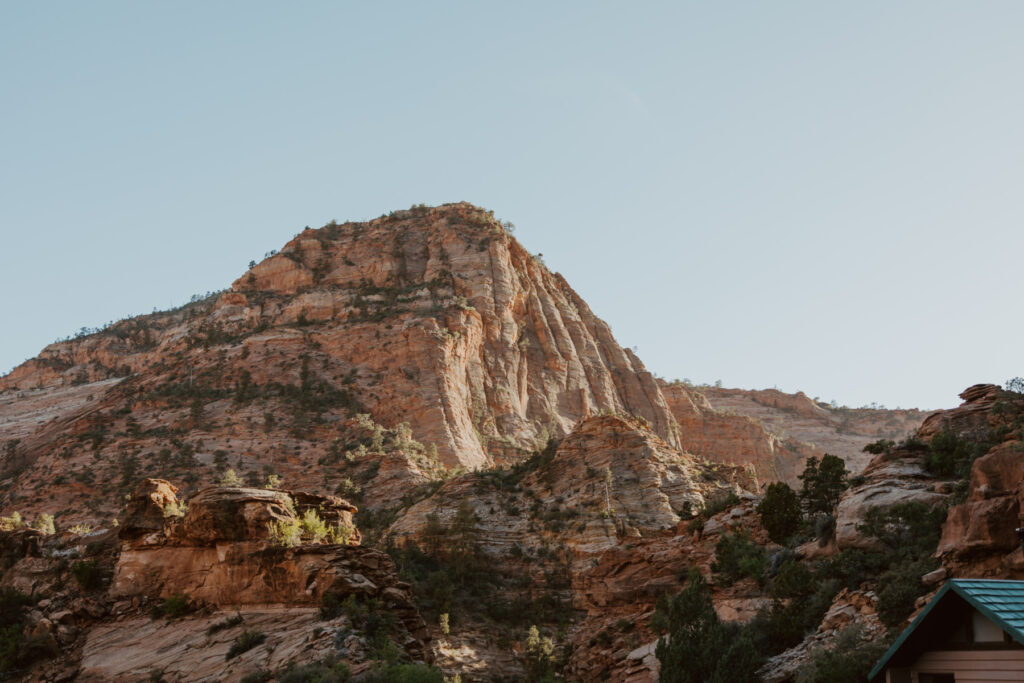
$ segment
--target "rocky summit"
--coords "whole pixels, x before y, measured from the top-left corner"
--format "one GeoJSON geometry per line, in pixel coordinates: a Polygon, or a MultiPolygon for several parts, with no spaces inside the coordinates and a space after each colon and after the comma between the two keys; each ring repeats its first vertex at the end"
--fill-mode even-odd
{"type": "Polygon", "coordinates": [[[800,393],[701,386],[658,378],[624,347],[567,282],[519,244],[491,212],[464,203],[397,211],[372,221],[307,228],[228,287],[176,309],[130,318],[56,342],[0,380],[0,676],[30,680],[291,680],[631,681],[680,680],[689,666],[717,680],[830,681],[830,667],[862,672],[948,576],[1018,577],[1022,572],[1019,541],[1024,395],[989,384],[968,388],[960,408],[932,413],[830,405],[800,393]]]}

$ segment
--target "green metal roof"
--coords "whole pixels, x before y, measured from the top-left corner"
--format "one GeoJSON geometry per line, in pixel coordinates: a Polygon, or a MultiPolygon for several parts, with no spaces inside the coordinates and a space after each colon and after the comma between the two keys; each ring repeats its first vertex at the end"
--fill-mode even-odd
{"type": "Polygon", "coordinates": [[[908,627],[903,632],[877,663],[868,676],[869,680],[873,680],[885,667],[894,654],[900,649],[915,630],[926,620],[933,609],[951,592],[959,596],[1010,635],[1018,643],[1024,646],[1024,581],[976,579],[951,579],[946,583],[908,627]]]}

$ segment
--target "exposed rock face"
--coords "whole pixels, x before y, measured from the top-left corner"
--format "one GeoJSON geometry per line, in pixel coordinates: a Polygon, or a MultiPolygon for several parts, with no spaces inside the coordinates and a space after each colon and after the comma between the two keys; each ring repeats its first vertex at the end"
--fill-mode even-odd
{"type": "Polygon", "coordinates": [[[9,454],[0,455],[0,477],[15,478],[0,507],[9,512],[15,498],[27,516],[43,511],[50,497],[66,503],[59,521],[66,524],[112,517],[127,482],[141,475],[190,482],[180,494],[187,498],[231,467],[250,485],[263,483],[269,469],[293,489],[331,492],[355,471],[341,472],[344,455],[362,445],[380,469],[360,468],[367,507],[373,508],[440,474],[440,464],[470,468],[519,461],[550,438],[565,436],[578,420],[605,411],[643,417],[664,443],[724,464],[751,465],[763,483],[779,477],[793,482],[805,457],[818,451],[745,418],[716,412],[705,400],[656,381],[558,274],[552,273],[505,232],[490,214],[465,203],[397,212],[373,221],[309,228],[235,282],[229,290],[174,310],[121,321],[101,332],[56,343],[0,380],[0,442],[17,442],[9,454]],[[376,442],[372,427],[351,418],[354,413],[369,413],[372,422],[391,431],[407,423],[403,437],[376,442]],[[96,481],[103,483],[106,496],[93,495],[96,481]]]}
{"type": "Polygon", "coordinates": [[[600,416],[585,420],[559,445],[552,459],[525,475],[512,490],[495,483],[487,476],[467,475],[449,481],[433,495],[409,508],[388,532],[396,540],[421,539],[428,515],[435,514],[443,521],[452,519],[463,500],[472,505],[484,531],[479,535],[486,551],[505,555],[512,547],[535,548],[554,540],[580,554],[596,553],[618,545],[620,537],[639,537],[659,534],[674,528],[702,507],[707,497],[753,487],[754,481],[745,470],[721,465],[702,465],[668,445],[641,424],[618,416],[600,416]],[[557,524],[553,534],[538,531],[526,506],[553,511],[570,520],[566,528],[557,524]]]}
{"type": "MultiPolygon", "coordinates": [[[[55,595],[31,626],[50,621],[54,637],[84,681],[145,678],[155,669],[185,680],[235,680],[257,669],[314,659],[340,649],[355,670],[366,665],[367,644],[345,619],[315,622],[315,605],[328,592],[378,601],[399,620],[394,636],[409,658],[429,660],[430,635],[387,554],[360,546],[356,529],[349,545],[276,546],[269,538],[269,523],[293,523],[311,509],[330,526],[352,525],[356,507],[328,492],[350,497],[366,512],[366,527],[392,540],[428,542],[434,515],[446,525],[468,508],[479,544],[493,568],[514,578],[489,597],[508,605],[554,605],[566,638],[573,648],[568,669],[574,680],[656,680],[655,635],[646,625],[659,595],[680,589],[686,567],[709,574],[716,541],[732,527],[746,528],[759,543],[769,543],[753,510],[757,489],[779,477],[793,482],[805,458],[849,441],[837,426],[835,412],[796,394],[693,390],[657,382],[558,274],[551,273],[478,208],[460,204],[401,212],[373,221],[305,231],[234,283],[229,290],[171,311],[125,320],[101,332],[54,344],[0,381],[0,512],[56,512],[60,528],[79,522],[120,529],[51,541],[29,532],[0,537],[0,549],[16,549],[17,560],[2,577],[4,584],[55,595]],[[147,606],[184,593],[214,616],[192,614],[171,624],[145,616],[147,606]],[[104,589],[78,590],[62,558],[74,554],[99,560],[104,589]],[[267,642],[225,663],[229,644],[248,626],[268,633],[267,642]],[[697,527],[694,512],[733,493],[743,500],[697,527]],[[245,622],[208,636],[207,629],[238,610],[245,622]],[[231,468],[247,486],[209,487],[231,468]],[[305,493],[260,488],[278,479],[305,493]],[[140,477],[150,477],[136,488],[123,515],[119,504],[140,477]],[[484,469],[516,462],[515,470],[484,469]]],[[[472,677],[517,680],[523,677],[522,635],[489,621],[462,625],[436,652],[472,677]]],[[[752,579],[712,588],[721,618],[746,621],[766,600],[752,579]]],[[[849,511],[854,520],[898,472],[876,469],[875,492],[849,511]]],[[[849,429],[862,441],[873,418],[866,416],[849,429]]],[[[902,483],[892,499],[918,488],[902,483]]]]}
{"type": "Polygon", "coordinates": [[[970,387],[960,395],[965,402],[957,408],[928,416],[919,433],[922,438],[933,438],[941,432],[947,432],[966,440],[988,442],[993,448],[972,463],[965,502],[950,508],[937,552],[950,575],[966,577],[1024,578],[1024,558],[1021,554],[1021,540],[1014,531],[1024,524],[1024,450],[1021,429],[1024,424],[1024,396],[1001,390],[998,386],[981,384],[970,387]]]}
{"type": "Polygon", "coordinates": [[[921,426],[917,436],[927,439],[942,431],[951,431],[963,437],[983,438],[989,430],[1002,422],[999,415],[992,410],[996,402],[1005,394],[998,385],[978,384],[970,387],[958,396],[965,402],[960,406],[951,410],[938,411],[929,415],[921,426]]]}
{"type": "Polygon", "coordinates": [[[763,482],[784,480],[794,483],[806,457],[817,454],[813,448],[791,439],[785,440],[767,431],[764,426],[753,418],[737,414],[717,411],[703,395],[682,384],[663,384],[662,389],[679,427],[680,446],[686,451],[715,462],[749,466],[763,482]]]}
{"type": "Polygon", "coordinates": [[[972,467],[968,501],[950,509],[938,550],[939,555],[953,555],[964,558],[979,554],[1020,552],[1021,540],[1014,530],[1024,522],[1021,506],[1024,477],[1024,457],[1019,442],[1015,441],[997,446],[988,454],[978,459],[972,467]]]}
{"type": "MultiPolygon", "coordinates": [[[[563,587],[554,591],[568,599],[580,616],[572,635],[571,680],[656,680],[657,662],[649,645],[656,637],[646,626],[659,596],[679,590],[686,576],[683,568],[698,567],[708,574],[718,536],[733,527],[749,529],[757,540],[767,542],[751,500],[710,518],[702,536],[690,529],[693,513],[709,501],[734,491],[746,497],[756,481],[745,468],[703,463],[674,449],[639,422],[616,416],[600,416],[581,421],[548,458],[516,477],[503,478],[502,473],[471,473],[447,482],[432,495],[406,510],[388,531],[394,541],[429,543],[425,535],[431,514],[447,525],[466,504],[473,510],[481,548],[499,566],[535,579],[537,589],[545,585],[545,576],[564,575],[563,587]]],[[[726,589],[716,588],[716,601],[725,619],[748,620],[764,602],[751,580],[726,589]]]]}
{"type": "MultiPolygon", "coordinates": [[[[929,414],[915,436],[919,443],[929,444],[941,433],[946,441],[959,440],[974,449],[973,444],[984,444],[989,450],[972,462],[965,502],[950,507],[937,551],[948,574],[960,577],[985,577],[1018,578],[1024,576],[1024,561],[1015,529],[1024,525],[1024,450],[1021,446],[1021,428],[1024,421],[1024,396],[1002,390],[998,386],[981,384],[970,387],[960,395],[965,402],[957,408],[929,414]]],[[[869,549],[874,542],[856,530],[872,507],[890,507],[895,504],[916,501],[937,505],[947,502],[955,488],[953,479],[940,480],[925,470],[923,458],[928,446],[907,444],[876,456],[863,472],[863,481],[843,495],[837,510],[837,541],[839,549],[855,547],[869,549]]]]}
{"type": "Polygon", "coordinates": [[[385,553],[356,545],[304,545],[288,548],[267,542],[266,520],[294,518],[292,509],[314,509],[333,524],[350,523],[354,506],[334,497],[232,487],[206,489],[197,495],[184,518],[163,513],[179,505],[173,485],[166,481],[147,479],[137,485],[120,538],[109,532],[87,536],[44,536],[32,529],[0,533],[0,545],[5,559],[0,584],[33,595],[46,595],[28,617],[28,633],[37,634],[36,646],[50,638],[64,651],[59,659],[34,668],[38,680],[75,676],[80,680],[144,680],[156,669],[183,681],[236,680],[261,668],[268,670],[331,656],[344,658],[356,673],[369,667],[370,644],[350,615],[321,618],[317,607],[325,594],[334,593],[338,601],[351,596],[367,605],[376,604],[395,618],[387,634],[412,661],[429,661],[429,634],[413,603],[409,586],[399,580],[394,564],[385,553]],[[171,622],[144,615],[144,607],[174,596],[186,596],[193,609],[203,607],[203,614],[190,613],[171,622]],[[100,577],[111,576],[109,587],[72,580],[66,558],[85,555],[96,564],[100,577]],[[265,641],[235,658],[226,653],[245,628],[265,635],[265,641]]]}
{"type": "Polygon", "coordinates": [[[899,503],[920,502],[930,505],[943,504],[949,496],[936,490],[945,488],[936,485],[935,478],[924,470],[920,454],[909,451],[898,451],[891,454],[884,454],[877,457],[863,472],[864,483],[854,487],[843,494],[836,511],[836,539],[839,550],[850,548],[876,549],[877,541],[859,531],[857,527],[863,523],[869,510],[876,507],[887,508],[899,503]]]}
{"type": "Polygon", "coordinates": [[[714,461],[753,465],[763,481],[783,480],[795,486],[806,458],[827,453],[843,458],[851,472],[859,473],[871,459],[862,450],[865,445],[880,438],[897,439],[913,432],[920,426],[924,414],[917,410],[835,407],[813,401],[801,392],[789,394],[775,390],[744,390],[661,382],[662,390],[680,428],[680,444],[683,449],[714,461]]]}
{"type": "Polygon", "coordinates": [[[178,489],[169,482],[161,479],[144,479],[135,489],[126,507],[124,522],[120,526],[119,531],[121,538],[128,539],[146,534],[163,532],[165,524],[166,511],[178,502],[177,495],[178,489]]]}
{"type": "MultiPolygon", "coordinates": [[[[689,570],[698,570],[711,577],[711,565],[715,558],[715,546],[723,532],[744,529],[759,543],[770,544],[750,501],[714,516],[705,524],[703,533],[692,531],[686,521],[662,536],[628,539],[604,552],[574,578],[575,606],[586,614],[573,636],[573,647],[568,669],[573,680],[606,680],[655,681],[658,675],[658,661],[653,655],[657,637],[647,626],[660,596],[674,594],[683,588],[689,570]]],[[[762,595],[753,581],[745,578],[728,588],[711,583],[716,611],[722,620],[744,622],[752,618],[769,600],[762,595]]]]}
{"type": "Polygon", "coordinates": [[[294,514],[288,509],[292,504],[288,494],[280,491],[234,487],[205,488],[190,499],[188,511],[183,520],[181,536],[196,545],[211,545],[219,541],[243,541],[253,539],[265,539],[269,536],[268,523],[294,519],[294,514]]]}
{"type": "Polygon", "coordinates": [[[965,502],[950,509],[937,552],[951,572],[958,576],[1012,578],[1024,578],[1024,558],[1021,553],[1022,542],[1015,529],[1024,525],[1024,454],[1021,441],[1013,440],[996,446],[986,455],[975,461],[972,468],[968,496],[965,502]]]}
{"type": "Polygon", "coordinates": [[[807,663],[818,649],[830,650],[836,648],[838,639],[844,628],[860,627],[860,642],[884,642],[888,630],[877,615],[877,596],[872,592],[842,590],[835,598],[818,629],[797,646],[769,659],[758,672],[760,679],[766,683],[786,683],[793,681],[799,668],[807,663]]]}
{"type": "Polygon", "coordinates": [[[391,426],[406,421],[421,442],[435,443],[444,462],[474,467],[532,448],[538,439],[565,434],[579,418],[605,410],[642,415],[667,442],[674,444],[673,419],[655,381],[635,356],[618,346],[608,329],[559,275],[550,272],[501,229],[491,215],[467,204],[403,212],[368,223],[337,225],[303,232],[212,302],[123,322],[102,333],[53,345],[0,380],[0,390],[56,387],[134,373],[142,386],[167,382],[175,372],[166,366],[170,353],[185,352],[192,379],[220,360],[221,386],[234,384],[244,370],[257,387],[289,377],[288,365],[303,353],[316,362],[318,378],[330,382],[347,376],[352,396],[381,423],[391,426]]]}
{"type": "Polygon", "coordinates": [[[83,648],[82,666],[75,680],[98,683],[109,681],[146,681],[154,671],[162,671],[166,680],[199,681],[238,681],[247,675],[279,669],[292,662],[322,659],[336,652],[333,643],[337,632],[345,629],[342,620],[323,622],[313,608],[246,608],[180,620],[170,621],[127,616],[121,620],[101,624],[90,630],[83,648]],[[227,654],[234,642],[247,629],[265,634],[266,640],[252,649],[228,659],[227,654]],[[207,630],[233,617],[243,619],[238,625],[208,635],[207,630]]]}

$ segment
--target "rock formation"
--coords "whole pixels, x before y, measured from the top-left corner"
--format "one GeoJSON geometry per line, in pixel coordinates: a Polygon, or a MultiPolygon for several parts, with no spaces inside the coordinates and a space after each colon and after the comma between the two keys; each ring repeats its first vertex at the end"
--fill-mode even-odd
{"type": "MultiPolygon", "coordinates": [[[[45,536],[34,530],[0,532],[5,561],[0,587],[37,596],[37,603],[26,615],[29,637],[21,642],[19,652],[44,637],[54,640],[54,651],[34,658],[33,676],[40,680],[73,678],[84,681],[143,680],[158,672],[174,680],[240,680],[244,675],[333,658],[343,660],[354,673],[371,666],[368,638],[353,614],[325,614],[320,606],[350,600],[388,614],[387,635],[412,662],[430,660],[429,635],[412,600],[408,585],[399,581],[391,558],[379,551],[354,545],[304,543],[286,548],[269,539],[268,522],[291,518],[304,504],[343,524],[355,508],[344,501],[262,489],[218,488],[204,490],[181,517],[167,512],[181,509],[173,486],[167,481],[145,480],[137,487],[119,534],[104,532],[85,537],[45,536]],[[235,656],[230,651],[247,631],[259,643],[235,656]]],[[[25,656],[23,666],[33,666],[33,657],[25,656]]]]}
{"type": "MultiPolygon", "coordinates": [[[[465,203],[395,212],[375,220],[306,229],[224,290],[170,311],[133,318],[53,344],[0,380],[0,514],[56,515],[57,535],[24,530],[0,532],[0,584],[36,597],[36,605],[16,608],[34,649],[63,654],[31,670],[39,679],[133,680],[161,672],[168,678],[236,680],[247,674],[337,657],[356,674],[367,669],[379,646],[360,613],[375,609],[401,657],[431,662],[466,680],[521,680],[532,658],[525,636],[533,624],[549,637],[568,680],[656,680],[655,633],[648,624],[660,596],[678,591],[691,568],[710,576],[718,541],[740,529],[778,563],[796,555],[770,542],[755,510],[758,493],[778,478],[794,484],[807,456],[836,452],[859,473],[864,443],[918,427],[921,416],[913,411],[837,409],[798,395],[693,387],[656,380],[564,280],[518,244],[489,213],[465,203]],[[249,629],[267,638],[231,659],[227,653],[249,629]],[[344,609],[320,615],[318,604],[352,598],[344,609]],[[71,577],[74,566],[87,566],[89,589],[71,577]]],[[[895,450],[873,462],[840,504],[837,539],[800,552],[805,561],[846,548],[871,546],[856,528],[870,506],[911,498],[941,503],[953,488],[922,470],[919,453],[895,450]]],[[[986,503],[985,528],[956,532],[974,539],[946,553],[1006,551],[1006,528],[995,516],[1020,501],[1009,446],[984,458],[960,524],[966,529],[986,503]]],[[[770,601],[764,587],[750,577],[728,585],[711,578],[716,609],[723,620],[745,622],[770,601]]],[[[927,419],[922,438],[949,428],[980,429],[1001,400],[998,391],[974,388],[962,412],[927,419]]],[[[834,611],[867,605],[853,592],[834,611]]]]}
{"type": "Polygon", "coordinates": [[[807,456],[821,457],[826,453],[841,457],[853,473],[859,474],[871,458],[863,452],[864,446],[881,438],[898,439],[913,433],[921,424],[924,415],[918,410],[887,410],[883,408],[851,408],[820,403],[812,400],[802,393],[788,394],[775,390],[745,390],[661,382],[662,391],[680,427],[680,444],[683,449],[714,461],[753,465],[759,477],[764,481],[782,480],[795,485],[807,456]]]}

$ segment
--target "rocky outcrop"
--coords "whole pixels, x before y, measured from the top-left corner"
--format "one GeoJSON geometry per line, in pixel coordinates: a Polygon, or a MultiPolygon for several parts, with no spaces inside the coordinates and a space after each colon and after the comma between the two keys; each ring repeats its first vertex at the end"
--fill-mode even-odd
{"type": "Polygon", "coordinates": [[[784,480],[794,484],[806,458],[819,453],[806,444],[771,433],[756,419],[736,413],[716,410],[704,395],[683,384],[662,384],[666,400],[679,426],[679,442],[682,449],[710,461],[749,467],[762,482],[784,480]]]}
{"type": "Polygon", "coordinates": [[[502,556],[514,547],[532,549],[553,543],[570,548],[581,557],[616,546],[622,537],[637,538],[665,533],[701,510],[707,498],[754,487],[754,478],[743,468],[701,463],[671,447],[640,422],[619,416],[605,415],[583,420],[549,457],[539,457],[520,474],[468,474],[445,483],[436,493],[407,509],[389,530],[389,537],[399,542],[420,541],[430,515],[436,515],[443,523],[453,519],[460,504],[470,504],[480,522],[483,549],[502,556]],[[515,485],[501,481],[507,476],[515,485]]]}
{"type": "MultiPolygon", "coordinates": [[[[25,619],[34,648],[49,638],[64,651],[56,661],[35,665],[38,680],[75,675],[78,680],[144,680],[156,671],[183,681],[238,680],[249,674],[330,657],[344,661],[355,674],[372,666],[372,643],[353,613],[322,614],[318,607],[327,595],[334,605],[352,599],[365,610],[379,611],[388,636],[411,661],[430,661],[429,634],[413,602],[410,587],[399,580],[395,566],[385,553],[356,545],[306,543],[286,548],[268,537],[268,521],[290,522],[310,509],[330,525],[350,524],[355,507],[336,497],[237,487],[206,488],[190,501],[184,517],[177,516],[184,507],[170,481],[146,479],[135,488],[119,534],[45,536],[34,530],[0,532],[0,546],[6,559],[0,585],[36,596],[37,606],[25,619]],[[263,639],[248,651],[227,654],[245,630],[263,639]],[[174,601],[178,604],[170,622],[145,613],[174,601]]],[[[349,539],[359,541],[355,528],[349,539]]]]}
{"type": "Polygon", "coordinates": [[[1002,390],[996,385],[979,384],[969,388],[960,395],[964,402],[960,407],[930,415],[919,432],[921,437],[931,439],[942,433],[970,443],[984,443],[992,448],[972,462],[965,501],[950,508],[937,552],[948,572],[953,576],[973,577],[1024,578],[1024,558],[1021,554],[1021,539],[1015,530],[1024,525],[1024,447],[1021,440],[1024,421],[1024,395],[1002,390]]]}
{"type": "MultiPolygon", "coordinates": [[[[569,668],[571,680],[653,680],[658,665],[649,644],[657,637],[646,626],[659,596],[680,590],[686,577],[685,568],[698,567],[708,574],[719,535],[733,528],[747,528],[757,540],[768,542],[754,512],[754,476],[745,468],[702,462],[673,448],[640,422],[620,416],[604,415],[582,420],[560,444],[513,471],[469,473],[446,483],[428,497],[405,510],[387,533],[392,542],[428,545],[433,542],[427,535],[432,517],[448,527],[466,506],[473,512],[475,538],[491,563],[514,576],[531,577],[531,595],[551,586],[550,576],[560,577],[552,595],[564,596],[579,617],[573,632],[569,668]],[[732,492],[747,500],[710,518],[698,533],[695,514],[710,501],[719,501],[732,492]]],[[[748,620],[764,602],[752,581],[715,590],[724,619],[748,620]]]]}
{"type": "Polygon", "coordinates": [[[864,523],[868,511],[875,507],[888,508],[900,503],[919,502],[932,506],[943,504],[948,498],[949,486],[940,484],[924,469],[920,452],[904,450],[897,450],[892,453],[879,455],[862,473],[862,482],[844,493],[836,509],[836,542],[840,550],[850,548],[877,549],[877,541],[861,531],[858,527],[864,523]]]}
{"type": "Polygon", "coordinates": [[[294,504],[288,494],[282,491],[235,487],[214,487],[202,490],[189,500],[188,511],[184,517],[179,536],[184,540],[195,545],[212,545],[219,541],[245,541],[266,539],[269,535],[268,524],[295,519],[294,504]]]}
{"type": "Polygon", "coordinates": [[[937,552],[947,567],[958,576],[1013,578],[1024,578],[1024,558],[1021,553],[1022,539],[1016,530],[1024,525],[1024,452],[1019,441],[1014,440],[995,447],[986,455],[975,461],[972,468],[967,501],[950,508],[937,552]]]}
{"type": "Polygon", "coordinates": [[[820,457],[825,453],[840,456],[854,474],[859,474],[871,459],[863,451],[864,446],[881,438],[896,440],[914,432],[921,424],[924,414],[917,410],[835,406],[814,401],[801,392],[789,394],[776,390],[746,390],[662,382],[662,390],[681,428],[680,441],[684,449],[716,461],[754,464],[760,477],[768,481],[781,479],[794,486],[808,456],[820,457]]]}
{"type": "Polygon", "coordinates": [[[233,388],[244,372],[255,388],[290,381],[300,371],[295,358],[305,354],[318,379],[342,390],[385,427],[408,421],[420,442],[434,444],[446,464],[474,467],[519,456],[550,436],[564,435],[578,419],[606,410],[642,416],[669,444],[676,444],[674,420],[654,379],[635,355],[618,346],[609,329],[559,275],[552,273],[510,237],[488,213],[465,203],[398,213],[367,223],[349,223],[305,231],[234,283],[230,291],[175,311],[125,320],[99,333],[52,345],[0,381],[0,390],[51,388],[133,374],[135,384],[150,388],[179,380],[183,370],[194,390],[197,376],[210,388],[214,367],[221,380],[213,386],[233,388]]]}
{"type": "Polygon", "coordinates": [[[715,584],[711,568],[715,558],[715,547],[722,534],[730,531],[743,530],[759,543],[770,545],[751,500],[710,517],[699,532],[688,520],[680,523],[672,532],[653,537],[623,539],[622,543],[603,552],[574,577],[575,606],[586,614],[572,638],[572,654],[567,669],[572,680],[623,680],[648,682],[657,680],[659,669],[654,651],[658,635],[647,626],[660,596],[676,594],[684,587],[689,571],[698,571],[710,578],[715,607],[721,619],[732,622],[747,622],[769,601],[752,580],[745,579],[729,586],[715,584]]]}
{"type": "Polygon", "coordinates": [[[288,664],[321,660],[336,654],[335,640],[340,639],[348,643],[347,654],[362,653],[367,648],[357,635],[347,635],[350,625],[344,619],[322,620],[313,608],[246,608],[170,621],[125,614],[91,628],[84,642],[81,665],[74,680],[97,683],[111,681],[147,681],[156,673],[162,674],[164,680],[195,681],[239,681],[246,676],[282,669],[288,664]],[[229,658],[228,654],[237,639],[246,631],[263,634],[264,640],[251,649],[229,658]],[[224,628],[233,620],[238,620],[234,625],[224,628]]]}
{"type": "Polygon", "coordinates": [[[993,411],[993,407],[1006,393],[998,385],[986,384],[978,384],[970,387],[959,395],[963,401],[962,405],[954,409],[934,412],[925,419],[918,433],[919,438],[928,439],[941,431],[950,431],[962,437],[979,440],[984,438],[988,431],[1001,422],[1000,415],[993,411]]]}
{"type": "Polygon", "coordinates": [[[800,669],[808,664],[816,652],[823,650],[833,650],[842,644],[849,645],[841,642],[844,632],[849,633],[853,630],[859,644],[876,642],[885,644],[888,630],[877,615],[877,596],[872,592],[843,590],[837,594],[817,630],[805,638],[799,645],[769,659],[758,672],[759,679],[765,683],[788,683],[797,679],[796,675],[800,669]]]}
{"type": "Polygon", "coordinates": [[[947,504],[957,489],[962,501],[949,508],[936,554],[941,557],[946,572],[952,576],[1015,578],[1024,577],[1024,562],[1016,529],[1024,524],[1024,450],[1021,446],[1021,427],[1024,422],[1024,396],[1003,390],[996,385],[980,384],[969,388],[959,395],[965,402],[957,408],[933,413],[927,417],[913,439],[892,447],[876,456],[863,472],[856,485],[844,494],[837,509],[837,548],[873,548],[874,542],[857,529],[869,509],[916,501],[932,505],[947,504]],[[969,480],[957,482],[954,473],[944,480],[928,472],[923,465],[925,456],[937,447],[947,457],[971,463],[969,480]]]}
{"type": "Polygon", "coordinates": [[[170,509],[178,503],[177,493],[179,489],[164,479],[144,479],[136,488],[126,506],[124,519],[119,528],[120,538],[129,539],[143,535],[163,532],[170,509]]]}

